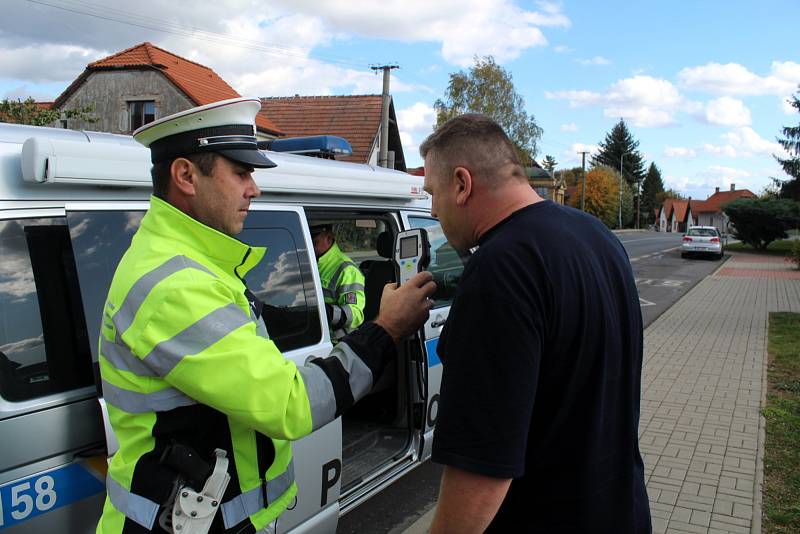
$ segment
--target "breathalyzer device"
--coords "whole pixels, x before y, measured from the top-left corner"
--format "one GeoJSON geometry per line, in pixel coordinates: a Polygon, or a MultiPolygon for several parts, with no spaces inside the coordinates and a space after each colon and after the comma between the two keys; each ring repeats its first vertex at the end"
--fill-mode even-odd
{"type": "Polygon", "coordinates": [[[395,268],[397,284],[401,285],[418,273],[426,270],[430,262],[430,245],[426,229],[419,228],[410,230],[402,231],[395,236],[393,257],[395,268]]]}

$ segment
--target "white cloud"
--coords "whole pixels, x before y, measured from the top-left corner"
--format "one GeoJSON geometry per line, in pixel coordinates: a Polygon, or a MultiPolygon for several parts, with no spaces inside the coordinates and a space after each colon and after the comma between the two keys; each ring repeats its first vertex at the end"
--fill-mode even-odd
{"type": "Polygon", "coordinates": [[[736,148],[729,144],[725,145],[714,145],[707,143],[703,143],[702,147],[705,151],[711,154],[728,157],[737,157],[737,153],[736,148]]]}
{"type": "Polygon", "coordinates": [[[29,82],[38,83],[65,80],[75,78],[83,71],[87,64],[105,55],[102,51],[94,49],[71,45],[40,44],[9,48],[11,47],[0,46],[0,70],[3,78],[22,80],[29,82]]]}
{"type": "Polygon", "coordinates": [[[721,136],[724,142],[722,145],[714,145],[709,143],[705,143],[701,146],[709,153],[728,157],[741,157],[770,156],[774,154],[784,158],[788,155],[779,143],[762,138],[759,134],[749,127],[741,127],[730,131],[721,136]]]}
{"type": "Polygon", "coordinates": [[[423,102],[418,102],[409,107],[398,110],[398,124],[401,129],[400,134],[407,163],[419,161],[418,147],[421,141],[431,133],[436,120],[436,113],[434,108],[423,102]]]}
{"type": "Polygon", "coordinates": [[[740,100],[725,96],[709,102],[705,110],[705,117],[706,121],[712,124],[727,126],[746,126],[752,123],[751,114],[749,108],[740,100]]]}
{"type": "Polygon", "coordinates": [[[721,64],[712,62],[702,66],[683,68],[678,75],[681,86],[687,89],[723,95],[765,95],[770,94],[780,96],[789,95],[800,83],[800,63],[789,61],[783,62],[773,61],[771,65],[770,74],[766,76],[759,76],[740,64],[734,63],[721,64]]]}
{"type": "Polygon", "coordinates": [[[799,111],[800,111],[792,105],[793,100],[786,98],[787,99],[782,99],[781,106],[783,113],[787,115],[793,115],[799,111]]]}
{"type": "Polygon", "coordinates": [[[581,59],[575,60],[580,64],[586,66],[592,66],[607,65],[611,63],[609,60],[601,56],[596,56],[589,59],[581,59]]]}
{"type": "Polygon", "coordinates": [[[585,151],[587,152],[586,159],[588,168],[589,158],[598,153],[600,147],[596,144],[573,143],[569,150],[564,150],[561,154],[561,167],[577,166],[581,164],[582,156],[578,153],[585,151]]]}
{"type": "Polygon", "coordinates": [[[560,130],[566,132],[577,132],[579,129],[576,123],[567,123],[560,126],[560,130]]]}
{"type": "Polygon", "coordinates": [[[572,49],[567,46],[563,45],[558,45],[553,48],[554,51],[558,53],[567,53],[572,51],[572,49]]]}
{"type": "Polygon", "coordinates": [[[674,114],[681,109],[685,102],[673,84],[666,80],[640,75],[618,81],[609,87],[605,93],[586,91],[569,91],[545,92],[546,98],[568,100],[571,108],[587,105],[604,105],[603,115],[607,118],[624,118],[636,126],[645,127],[660,127],[674,124],[674,114]]]}
{"type": "Polygon", "coordinates": [[[665,156],[669,157],[673,157],[690,158],[696,157],[696,152],[694,149],[682,147],[665,147],[663,152],[665,156]]]}

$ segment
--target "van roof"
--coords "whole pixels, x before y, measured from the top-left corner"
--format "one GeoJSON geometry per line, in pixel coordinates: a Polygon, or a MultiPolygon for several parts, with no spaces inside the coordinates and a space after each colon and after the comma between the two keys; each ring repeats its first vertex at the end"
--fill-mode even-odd
{"type": "MultiPolygon", "coordinates": [[[[72,200],[76,199],[99,200],[148,198],[151,190],[149,151],[134,141],[131,136],[8,124],[0,124],[0,203],[7,201],[54,199],[72,200]]],[[[260,189],[265,193],[258,201],[308,204],[347,203],[415,208],[430,207],[429,197],[423,190],[422,178],[398,171],[367,165],[269,151],[267,156],[279,166],[271,169],[257,169],[253,175],[260,189]]]]}

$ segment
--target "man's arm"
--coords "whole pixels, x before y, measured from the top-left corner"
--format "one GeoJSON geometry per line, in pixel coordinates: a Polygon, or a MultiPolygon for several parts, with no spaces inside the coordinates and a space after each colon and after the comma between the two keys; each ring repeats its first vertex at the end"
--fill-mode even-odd
{"type": "Polygon", "coordinates": [[[512,479],[501,479],[478,474],[446,465],[443,473],[437,507],[430,531],[431,534],[467,534],[484,532],[496,514],[505,497],[512,479]]]}

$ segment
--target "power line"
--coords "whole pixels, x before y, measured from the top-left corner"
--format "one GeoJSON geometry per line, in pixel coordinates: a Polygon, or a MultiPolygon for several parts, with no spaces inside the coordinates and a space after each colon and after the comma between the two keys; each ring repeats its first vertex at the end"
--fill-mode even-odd
{"type": "Polygon", "coordinates": [[[292,47],[271,43],[261,43],[257,41],[238,38],[216,32],[205,30],[195,27],[182,25],[129,12],[96,4],[66,0],[25,0],[30,3],[41,5],[68,12],[136,27],[187,37],[206,40],[240,48],[252,50],[274,55],[301,58],[312,57],[330,62],[353,67],[364,68],[365,64],[349,60],[338,59],[317,54],[312,54],[310,48],[292,47]]]}

